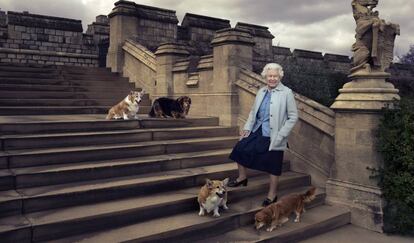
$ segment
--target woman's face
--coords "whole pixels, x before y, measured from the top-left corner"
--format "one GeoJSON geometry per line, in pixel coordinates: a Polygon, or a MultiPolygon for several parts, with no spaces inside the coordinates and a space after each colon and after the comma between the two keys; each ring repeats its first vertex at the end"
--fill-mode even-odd
{"type": "Polygon", "coordinates": [[[269,70],[268,70],[266,75],[267,83],[268,87],[271,89],[276,88],[279,83],[280,79],[279,72],[277,70],[271,69],[269,70]]]}

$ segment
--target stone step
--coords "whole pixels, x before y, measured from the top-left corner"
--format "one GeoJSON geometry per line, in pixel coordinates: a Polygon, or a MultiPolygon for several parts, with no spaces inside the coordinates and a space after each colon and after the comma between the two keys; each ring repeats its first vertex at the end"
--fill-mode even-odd
{"type": "MultiPolygon", "coordinates": [[[[76,114],[107,114],[108,110],[113,106],[85,106],[84,107],[80,106],[0,106],[0,115],[10,116],[11,115],[43,115],[76,114]]],[[[148,114],[151,107],[147,106],[141,106],[138,114],[148,114]]]]}
{"type": "Polygon", "coordinates": [[[0,152],[0,164],[6,163],[9,168],[15,168],[37,166],[57,164],[72,163],[88,161],[113,159],[134,157],[139,156],[144,156],[149,154],[156,155],[172,153],[189,152],[218,149],[231,148],[238,140],[238,136],[224,136],[226,137],[196,138],[171,140],[151,141],[118,144],[100,145],[94,145],[71,147],[36,149],[14,150],[10,150],[6,152],[0,152]]]}
{"type": "Polygon", "coordinates": [[[32,234],[32,230],[30,226],[30,222],[24,216],[20,215],[15,215],[8,217],[4,218],[0,218],[0,238],[2,242],[7,243],[27,243],[32,242],[31,240],[32,234]]]}
{"type": "Polygon", "coordinates": [[[210,126],[208,127],[167,128],[151,129],[115,130],[113,131],[86,132],[59,133],[24,135],[10,135],[0,136],[0,150],[26,149],[35,148],[60,147],[75,146],[90,145],[122,143],[126,143],[172,139],[199,138],[223,136],[237,136],[238,132],[238,127],[228,127],[210,126]]]}
{"type": "MultiPolygon", "coordinates": [[[[197,194],[204,181],[201,182],[189,188],[170,190],[159,193],[143,194],[142,196],[138,196],[85,205],[80,205],[25,214],[25,216],[31,224],[33,231],[33,237],[34,241],[39,241],[55,239],[71,235],[93,231],[147,221],[153,219],[187,212],[198,213],[198,206],[196,200],[197,194]]],[[[268,177],[265,175],[261,176],[252,177],[248,187],[229,188],[229,207],[249,197],[259,195],[262,199],[268,186],[268,177]]],[[[297,173],[288,172],[280,178],[280,191],[304,190],[302,188],[309,185],[309,178],[297,173]]],[[[319,204],[324,202],[322,194],[317,200],[319,204]]]]}
{"type": "MultiPolygon", "coordinates": [[[[115,98],[111,98],[109,99],[0,99],[0,106],[8,106],[12,107],[31,106],[71,106],[75,107],[79,106],[83,107],[88,106],[112,106],[120,102],[120,100],[115,98]]],[[[148,100],[142,100],[139,106],[151,106],[151,102],[148,100]]]]}
{"type": "MultiPolygon", "coordinates": [[[[45,166],[22,168],[7,170],[2,170],[9,174],[3,173],[4,177],[12,175],[13,179],[11,186],[8,190],[0,191],[0,216],[14,215],[22,212],[22,201],[25,197],[15,191],[17,186],[18,190],[31,187],[44,188],[47,186],[69,183],[77,183],[90,181],[103,180],[111,178],[116,182],[116,178],[123,178],[129,176],[143,175],[150,173],[159,173],[174,170],[193,168],[199,166],[207,166],[221,164],[230,162],[228,158],[229,150],[211,150],[194,153],[178,153],[165,155],[147,156],[132,158],[111,160],[95,161],[80,163],[65,164],[52,166],[45,166]]],[[[288,171],[290,164],[285,161],[283,169],[288,171]]]]}
{"type": "MultiPolygon", "coordinates": [[[[24,99],[95,99],[104,98],[104,99],[109,97],[118,98],[120,101],[128,95],[130,89],[125,89],[125,91],[114,90],[108,95],[109,91],[105,92],[99,91],[78,91],[74,92],[60,91],[59,92],[53,91],[4,91],[0,90],[0,97],[3,99],[17,99],[15,98],[24,99]]],[[[85,87],[79,88],[81,89],[85,87]]]]}
{"type": "Polygon", "coordinates": [[[5,78],[12,77],[18,77],[35,78],[50,79],[54,79],[59,78],[60,74],[57,72],[44,73],[42,72],[16,72],[4,71],[0,71],[0,78],[5,77],[5,78]]]}
{"type": "Polygon", "coordinates": [[[301,222],[297,223],[293,223],[294,217],[290,218],[289,222],[285,223],[282,227],[270,232],[263,230],[257,232],[253,227],[253,222],[247,225],[214,237],[208,237],[203,239],[192,241],[193,242],[201,243],[218,242],[238,242],[242,241],[249,242],[297,242],[332,230],[348,224],[350,223],[350,214],[349,210],[342,208],[333,206],[323,205],[311,209],[304,213],[301,218],[301,222]]]}
{"type": "MultiPolygon", "coordinates": [[[[196,202],[193,211],[179,213],[174,215],[150,219],[149,220],[115,228],[98,231],[56,240],[55,242],[155,242],[195,242],[224,232],[233,230],[241,226],[246,226],[253,230],[254,215],[258,210],[262,209],[261,204],[265,194],[267,183],[264,183],[264,188],[259,193],[246,196],[239,191],[233,193],[239,197],[239,200],[229,201],[229,210],[225,211],[221,209],[221,216],[217,218],[207,215],[202,217],[198,216],[198,208],[196,202]]],[[[303,223],[306,216],[314,223],[314,215],[325,209],[329,210],[329,219],[335,218],[340,215],[340,218],[345,221],[342,217],[348,213],[344,210],[338,211],[328,206],[323,205],[325,194],[322,190],[318,191],[315,200],[307,206],[308,210],[303,216],[303,223]]],[[[296,193],[305,191],[308,187],[282,188],[279,192],[280,196],[285,195],[292,192],[296,193]]],[[[302,229],[309,227],[309,224],[299,223],[302,229]]],[[[207,242],[232,242],[234,241],[209,241],[207,242]]],[[[37,240],[36,235],[36,230],[34,230],[34,239],[37,240]]],[[[249,242],[247,238],[240,242],[249,242]]],[[[49,236],[44,234],[45,238],[49,236]]],[[[43,237],[38,240],[43,240],[43,237]]]]}
{"type": "MultiPolygon", "coordinates": [[[[16,190],[18,194],[17,196],[12,195],[13,190],[0,192],[1,196],[1,205],[2,213],[6,213],[12,211],[4,205],[8,205],[15,209],[17,205],[22,205],[21,212],[26,213],[78,205],[88,204],[129,197],[146,195],[191,187],[203,184],[206,177],[215,179],[235,176],[237,173],[237,166],[234,162],[214,165],[197,167],[143,174],[131,176],[110,178],[77,182],[56,185],[52,185],[28,188],[21,188],[16,190]]],[[[257,171],[251,174],[257,175],[257,171]]]]}
{"type": "Polygon", "coordinates": [[[67,65],[63,66],[58,66],[56,67],[60,68],[65,71],[76,72],[111,72],[111,69],[106,67],[88,67],[74,66],[70,66],[67,65]]]}
{"type": "Polygon", "coordinates": [[[86,73],[84,74],[65,74],[63,75],[64,79],[71,80],[76,80],[95,81],[114,81],[118,82],[119,81],[124,82],[128,82],[129,80],[128,78],[116,75],[100,74],[92,74],[86,73]]]}
{"type": "Polygon", "coordinates": [[[111,72],[110,70],[105,68],[101,69],[100,68],[96,69],[82,69],[78,70],[65,68],[66,67],[50,68],[44,68],[24,67],[0,66],[0,76],[8,76],[9,74],[12,76],[20,74],[29,74],[33,74],[38,75],[38,74],[61,75],[71,75],[78,76],[83,75],[114,76],[120,76],[120,74],[115,72],[111,72]]]}
{"type": "MultiPolygon", "coordinates": [[[[0,84],[0,91],[46,91],[69,92],[86,92],[90,91],[99,92],[97,91],[104,92],[110,92],[115,89],[119,92],[123,92],[127,96],[130,90],[135,90],[135,85],[131,83],[123,82],[118,84],[114,83],[110,83],[106,85],[94,86],[84,86],[60,85],[26,84],[0,84]]],[[[107,94],[107,98],[111,97],[107,94]]],[[[18,94],[16,98],[18,98],[18,94]]]]}
{"type": "MultiPolygon", "coordinates": [[[[25,188],[39,186],[52,185],[82,181],[101,179],[142,174],[165,171],[169,170],[190,168],[198,166],[204,166],[230,162],[229,155],[232,149],[220,149],[218,150],[212,150],[192,152],[143,156],[132,158],[107,160],[93,161],[45,166],[18,168],[7,170],[7,173],[3,173],[4,180],[13,176],[12,187],[6,190],[17,188],[25,188]]],[[[10,181],[4,181],[3,184],[10,183],[10,181]]]]}
{"type": "Polygon", "coordinates": [[[58,72],[58,69],[54,67],[40,67],[22,66],[4,65],[3,65],[4,63],[3,62],[1,66],[0,64],[0,72],[6,71],[7,72],[30,72],[43,73],[58,72]]]}
{"type": "Polygon", "coordinates": [[[142,128],[170,128],[185,127],[208,126],[219,126],[219,120],[215,117],[189,117],[184,119],[162,118],[149,118],[145,115],[140,116],[140,120],[105,120],[106,114],[78,114],[76,115],[55,115],[21,116],[4,116],[0,117],[0,133],[4,135],[9,134],[27,134],[50,133],[84,132],[102,131],[123,130],[142,128]]]}
{"type": "Polygon", "coordinates": [[[79,86],[105,86],[113,84],[116,85],[120,85],[124,83],[129,83],[127,82],[126,82],[122,79],[104,80],[73,80],[65,78],[65,79],[61,77],[56,79],[44,79],[22,78],[3,78],[5,77],[1,78],[0,79],[1,84],[11,84],[15,85],[19,84],[36,85],[56,85],[79,86]]]}
{"type": "Polygon", "coordinates": [[[69,74],[86,74],[84,73],[93,74],[108,74],[116,76],[120,76],[121,74],[118,72],[111,72],[111,69],[109,68],[98,68],[90,67],[92,68],[83,67],[79,69],[75,68],[69,68],[68,66],[64,66],[62,70],[62,73],[69,74]]]}
{"type": "Polygon", "coordinates": [[[1,168],[0,171],[0,191],[13,189],[14,188],[15,180],[14,174],[9,170],[5,168],[1,168]]]}

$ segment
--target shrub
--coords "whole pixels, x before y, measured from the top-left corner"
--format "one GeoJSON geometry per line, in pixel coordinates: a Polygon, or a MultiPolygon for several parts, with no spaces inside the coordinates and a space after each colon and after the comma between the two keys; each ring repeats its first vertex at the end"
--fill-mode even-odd
{"type": "Polygon", "coordinates": [[[384,211],[384,231],[390,233],[414,234],[414,99],[412,98],[403,98],[400,102],[396,102],[396,109],[384,109],[384,115],[379,126],[379,139],[378,146],[379,150],[382,154],[384,161],[383,167],[378,169],[374,170],[375,177],[379,179],[378,184],[382,190],[385,202],[384,211]]]}

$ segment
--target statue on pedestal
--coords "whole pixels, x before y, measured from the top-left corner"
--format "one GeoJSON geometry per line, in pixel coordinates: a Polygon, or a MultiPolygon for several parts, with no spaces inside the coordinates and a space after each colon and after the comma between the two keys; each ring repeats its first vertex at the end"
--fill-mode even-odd
{"type": "Polygon", "coordinates": [[[389,66],[393,59],[393,53],[395,36],[400,34],[399,24],[386,23],[385,20],[379,18],[379,12],[372,10],[378,5],[378,0],[353,0],[352,2],[353,16],[356,22],[356,33],[355,37],[356,41],[352,46],[352,50],[354,53],[351,71],[351,75],[360,72],[384,72],[389,66]]]}

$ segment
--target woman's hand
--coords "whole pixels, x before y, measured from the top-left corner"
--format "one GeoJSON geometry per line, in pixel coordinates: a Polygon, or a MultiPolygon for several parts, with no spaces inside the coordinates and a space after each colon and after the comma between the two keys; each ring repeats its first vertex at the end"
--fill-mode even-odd
{"type": "Polygon", "coordinates": [[[240,131],[240,139],[238,140],[242,140],[244,138],[249,136],[250,135],[250,131],[248,130],[244,130],[240,131]]]}

